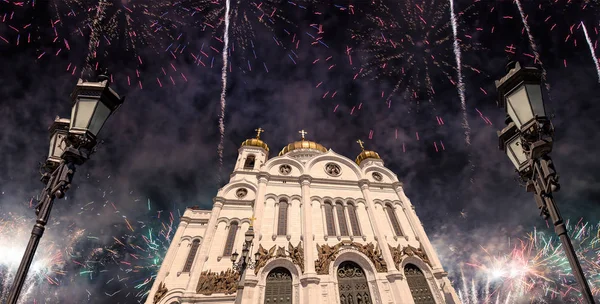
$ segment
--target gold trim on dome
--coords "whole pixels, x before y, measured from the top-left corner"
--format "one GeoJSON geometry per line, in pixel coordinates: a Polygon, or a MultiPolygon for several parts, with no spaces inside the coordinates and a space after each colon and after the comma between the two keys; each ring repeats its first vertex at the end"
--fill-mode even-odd
{"type": "Polygon", "coordinates": [[[251,138],[253,139],[248,139],[244,141],[241,145],[242,146],[253,146],[260,147],[264,149],[268,152],[269,150],[269,148],[267,144],[261,140],[256,138],[251,138]]]}
{"type": "Polygon", "coordinates": [[[287,146],[283,148],[279,154],[279,156],[281,156],[291,151],[299,149],[311,149],[320,151],[324,153],[328,152],[327,151],[327,148],[322,145],[312,141],[303,140],[288,144],[287,146]]]}
{"type": "Polygon", "coordinates": [[[356,162],[359,166],[361,162],[368,158],[377,159],[381,159],[381,158],[377,152],[373,151],[363,150],[356,158],[355,162],[356,162]]]}

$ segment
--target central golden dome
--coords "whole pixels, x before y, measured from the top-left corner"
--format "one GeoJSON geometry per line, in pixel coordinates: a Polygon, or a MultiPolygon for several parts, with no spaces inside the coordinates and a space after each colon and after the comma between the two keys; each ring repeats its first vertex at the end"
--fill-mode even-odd
{"type": "Polygon", "coordinates": [[[294,142],[289,144],[280,151],[279,156],[281,156],[291,151],[299,149],[311,149],[320,151],[324,153],[327,152],[327,148],[320,144],[312,141],[308,141],[303,139],[304,140],[294,142]]]}
{"type": "Polygon", "coordinates": [[[302,137],[300,141],[297,141],[289,144],[281,150],[278,156],[281,156],[291,151],[301,149],[307,149],[316,150],[325,153],[327,152],[327,148],[320,144],[315,142],[306,140],[305,136],[308,132],[302,130],[298,132],[300,133],[302,137]]]}

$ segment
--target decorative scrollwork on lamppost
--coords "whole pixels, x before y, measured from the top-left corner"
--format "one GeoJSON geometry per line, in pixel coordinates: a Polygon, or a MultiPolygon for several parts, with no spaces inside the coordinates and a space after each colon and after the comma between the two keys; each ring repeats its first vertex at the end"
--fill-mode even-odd
{"type": "Polygon", "coordinates": [[[498,132],[500,150],[504,150],[515,167],[520,178],[525,185],[527,192],[533,192],[541,216],[552,221],[556,233],[560,239],[574,275],[581,288],[582,297],[590,304],[595,303],[590,289],[568,234],[566,226],[553,197],[553,192],[557,192],[560,188],[558,176],[549,153],[553,150],[554,128],[550,120],[546,115],[541,88],[541,73],[537,68],[529,67],[521,68],[519,63],[509,65],[508,74],[496,82],[499,95],[498,105],[507,109],[506,127],[498,132]]]}
{"type": "Polygon", "coordinates": [[[81,165],[86,162],[94,151],[97,141],[97,136],[106,121],[118,108],[124,101],[124,97],[120,97],[116,92],[109,87],[109,81],[107,76],[101,75],[97,82],[88,82],[80,79],[71,95],[72,103],[71,120],[57,117],[50,128],[50,146],[48,156],[41,169],[41,181],[46,185],[40,194],[41,198],[35,208],[37,219],[21,262],[18,269],[8,297],[8,304],[16,304],[20,294],[40,240],[45,230],[55,198],[62,198],[71,186],[72,179],[76,169],[75,165],[81,165]]]}
{"type": "Polygon", "coordinates": [[[253,225],[251,224],[249,228],[245,234],[245,240],[243,246],[241,257],[236,250],[231,256],[232,268],[240,274],[235,303],[238,304],[242,303],[243,287],[244,289],[246,269],[254,269],[256,265],[256,261],[260,258],[260,253],[255,253],[255,257],[254,262],[249,255],[251,250],[254,237],[253,225]]]}

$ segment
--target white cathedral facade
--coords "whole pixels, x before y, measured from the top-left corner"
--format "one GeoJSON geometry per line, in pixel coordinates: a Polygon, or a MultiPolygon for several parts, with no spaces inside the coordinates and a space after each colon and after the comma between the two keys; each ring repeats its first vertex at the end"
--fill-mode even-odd
{"type": "Polygon", "coordinates": [[[229,183],[218,191],[211,211],[194,207],[186,209],[145,304],[232,303],[265,304],[307,303],[366,304],[397,303],[408,304],[460,302],[420,221],[397,176],[389,170],[376,152],[363,149],[354,161],[304,137],[307,132],[301,131],[302,139],[283,148],[277,157],[269,158],[269,146],[259,138],[262,131],[259,127],[257,136],[242,143],[229,183]],[[239,268],[239,255],[246,256],[247,266],[244,272],[239,268]],[[238,264],[234,265],[232,256],[238,264]]]}

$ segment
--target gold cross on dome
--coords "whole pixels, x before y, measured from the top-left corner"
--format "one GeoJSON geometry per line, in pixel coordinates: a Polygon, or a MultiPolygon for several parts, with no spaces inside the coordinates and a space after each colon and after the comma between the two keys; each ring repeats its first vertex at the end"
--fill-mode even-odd
{"type": "Polygon", "coordinates": [[[264,132],[265,130],[259,127],[260,128],[253,130],[257,132],[256,138],[259,139],[260,139],[260,134],[264,132]]]}
{"type": "Polygon", "coordinates": [[[250,219],[249,217],[250,222],[250,226],[253,226],[253,224],[256,219],[253,215],[250,219]]]}
{"type": "Polygon", "coordinates": [[[302,137],[302,141],[303,140],[305,139],[305,135],[309,133],[304,130],[302,130],[298,132],[300,133],[302,137]]]}
{"type": "Polygon", "coordinates": [[[359,139],[359,140],[356,141],[360,146],[363,151],[364,149],[364,143],[363,141],[359,139]]]}

